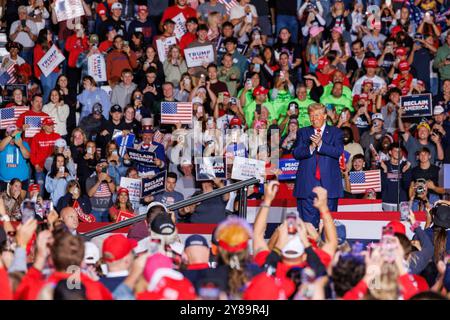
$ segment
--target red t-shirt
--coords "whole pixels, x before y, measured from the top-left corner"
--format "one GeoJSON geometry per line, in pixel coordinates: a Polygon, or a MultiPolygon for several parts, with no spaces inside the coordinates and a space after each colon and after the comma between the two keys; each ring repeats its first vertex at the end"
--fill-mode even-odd
{"type": "Polygon", "coordinates": [[[180,13],[182,13],[185,19],[187,19],[192,17],[196,19],[197,15],[196,11],[192,8],[187,6],[181,9],[178,5],[174,5],[167,8],[164,13],[161,21],[162,21],[163,24],[167,19],[172,19],[180,13]]]}

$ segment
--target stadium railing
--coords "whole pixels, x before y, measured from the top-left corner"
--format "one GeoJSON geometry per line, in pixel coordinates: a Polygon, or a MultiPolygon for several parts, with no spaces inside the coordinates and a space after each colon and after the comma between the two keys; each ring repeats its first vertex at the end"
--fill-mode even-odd
{"type": "MultiPolygon", "coordinates": [[[[246,219],[247,215],[247,196],[241,196],[247,194],[247,190],[249,186],[259,183],[257,178],[254,177],[247,180],[237,182],[205,194],[201,194],[191,198],[180,201],[172,205],[168,206],[168,210],[172,211],[198,203],[231,192],[239,190],[240,191],[239,204],[239,217],[246,219]]],[[[82,234],[83,238],[90,239],[108,233],[118,229],[123,228],[146,219],[146,214],[142,214],[120,222],[113,223],[103,227],[82,234]]]]}

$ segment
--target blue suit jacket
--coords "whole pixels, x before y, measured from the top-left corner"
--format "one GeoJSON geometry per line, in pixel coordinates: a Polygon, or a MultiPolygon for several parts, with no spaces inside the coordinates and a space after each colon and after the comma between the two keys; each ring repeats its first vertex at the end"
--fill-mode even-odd
{"type": "Polygon", "coordinates": [[[300,161],[296,177],[294,192],[294,196],[298,198],[308,198],[312,197],[312,189],[316,186],[320,185],[328,190],[328,198],[338,198],[343,196],[343,189],[341,173],[339,162],[339,158],[344,151],[342,131],[338,128],[326,125],[322,137],[322,143],[320,151],[315,150],[312,155],[310,152],[310,136],[315,133],[314,128],[311,126],[299,129],[297,132],[297,137],[296,146],[293,152],[294,158],[300,161]],[[319,156],[318,162],[320,167],[321,179],[320,183],[315,177],[316,167],[316,154],[320,155],[319,156]]]}

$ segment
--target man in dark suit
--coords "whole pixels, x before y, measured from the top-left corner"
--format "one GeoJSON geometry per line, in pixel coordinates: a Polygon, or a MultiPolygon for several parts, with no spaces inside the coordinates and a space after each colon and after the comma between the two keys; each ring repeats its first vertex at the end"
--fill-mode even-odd
{"type": "Polygon", "coordinates": [[[321,186],[328,190],[328,206],[332,212],[337,210],[338,198],[343,196],[343,189],[339,159],[343,152],[343,135],[340,129],[326,124],[326,111],[325,106],[319,103],[314,103],[307,108],[312,126],[302,128],[297,131],[297,142],[293,152],[294,158],[300,161],[296,177],[296,182],[293,196],[297,197],[297,205],[300,217],[306,222],[310,222],[318,229],[320,218],[320,213],[313,205],[313,201],[315,196],[312,189],[317,186],[321,186]]]}

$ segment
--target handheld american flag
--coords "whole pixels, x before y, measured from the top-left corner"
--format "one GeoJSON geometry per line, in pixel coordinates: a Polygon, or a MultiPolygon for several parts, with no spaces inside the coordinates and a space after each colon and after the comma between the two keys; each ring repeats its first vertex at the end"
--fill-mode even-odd
{"type": "Polygon", "coordinates": [[[161,102],[161,124],[175,124],[179,122],[182,124],[192,124],[192,103],[188,102],[161,102]]]}
{"type": "Polygon", "coordinates": [[[350,171],[349,178],[351,189],[351,193],[356,194],[365,193],[369,189],[373,189],[377,192],[381,192],[381,179],[380,170],[371,170],[367,171],[351,172],[350,171]]]}
{"type": "Polygon", "coordinates": [[[29,126],[25,131],[25,137],[27,138],[31,138],[35,136],[36,134],[40,132],[41,128],[41,117],[39,116],[26,116],[24,120],[24,124],[28,124],[29,126]]]}
{"type": "Polygon", "coordinates": [[[153,137],[153,141],[158,143],[162,143],[164,137],[164,133],[163,135],[159,130],[157,130],[154,135],[153,137]]]}
{"type": "Polygon", "coordinates": [[[228,16],[230,13],[231,8],[235,7],[234,6],[238,5],[238,1],[234,0],[218,0],[218,2],[224,5],[227,11],[228,16]]]}
{"type": "Polygon", "coordinates": [[[6,129],[8,126],[16,124],[17,118],[23,113],[29,110],[29,108],[25,106],[16,106],[14,107],[0,109],[0,129],[6,129]]]}

